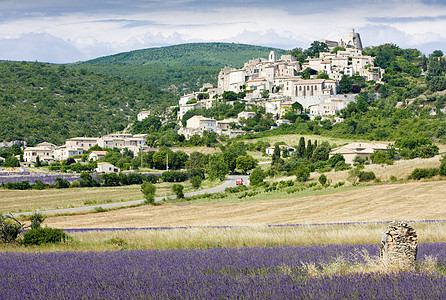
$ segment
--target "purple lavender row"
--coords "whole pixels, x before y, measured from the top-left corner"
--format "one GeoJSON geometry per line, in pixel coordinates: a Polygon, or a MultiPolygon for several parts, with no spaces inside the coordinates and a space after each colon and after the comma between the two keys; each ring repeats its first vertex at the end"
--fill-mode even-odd
{"type": "MultiPolygon", "coordinates": [[[[201,228],[229,229],[234,228],[242,228],[246,226],[195,226],[197,227],[191,226],[188,227],[184,226],[178,226],[176,227],[144,227],[138,228],[134,227],[120,228],[82,228],[74,229],[76,228],[68,229],[63,229],[66,233],[79,232],[102,231],[123,231],[146,230],[169,230],[178,229],[201,228]]],[[[266,225],[267,227],[272,228],[289,227],[312,226],[320,226],[343,225],[359,225],[382,224],[388,224],[390,221],[375,221],[373,222],[354,222],[332,223],[322,223],[306,224],[302,224],[266,225]]],[[[446,220],[425,220],[417,221],[414,220],[410,221],[403,221],[409,223],[435,223],[446,222],[446,220]]]]}
{"type": "MultiPolygon", "coordinates": [[[[444,299],[446,295],[446,276],[413,272],[403,272],[396,274],[362,274],[327,276],[320,278],[305,277],[303,263],[331,263],[340,255],[347,258],[347,262],[361,262],[362,258],[354,254],[366,249],[372,255],[378,255],[379,245],[330,245],[328,246],[230,248],[166,250],[140,250],[130,251],[96,252],[12,253],[0,253],[0,299],[333,299],[337,298],[348,299],[444,299]]],[[[446,266],[446,243],[436,243],[434,244],[420,244],[419,258],[429,255],[437,257],[440,266],[446,266]]]]}
{"type": "Polygon", "coordinates": [[[39,180],[46,184],[54,184],[57,177],[63,178],[71,183],[72,182],[80,179],[80,175],[55,174],[47,174],[45,175],[34,175],[12,176],[0,176],[0,184],[3,183],[5,184],[10,182],[13,183],[27,181],[31,184],[33,184],[35,180],[39,180]]]}

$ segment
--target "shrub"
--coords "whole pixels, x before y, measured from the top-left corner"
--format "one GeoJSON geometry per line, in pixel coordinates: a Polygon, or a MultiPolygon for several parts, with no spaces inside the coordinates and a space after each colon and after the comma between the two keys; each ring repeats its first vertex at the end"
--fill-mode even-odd
{"type": "Polygon", "coordinates": [[[184,192],[183,194],[184,186],[180,184],[173,184],[172,188],[172,192],[176,195],[178,199],[180,199],[184,198],[184,192]]]}
{"type": "Polygon", "coordinates": [[[155,200],[155,197],[156,187],[153,183],[149,182],[143,182],[141,186],[141,191],[143,194],[146,200],[145,201],[146,204],[153,204],[155,200]]]}
{"type": "Polygon", "coordinates": [[[31,226],[30,224],[31,229],[35,229],[40,227],[42,222],[47,218],[43,215],[39,213],[35,213],[29,217],[30,222],[31,220],[31,226]]]}
{"type": "Polygon", "coordinates": [[[161,178],[164,182],[183,182],[187,180],[188,178],[188,177],[187,173],[179,171],[171,170],[173,171],[167,171],[162,173],[161,178]]]}
{"type": "Polygon", "coordinates": [[[261,168],[257,167],[251,172],[251,174],[249,177],[250,185],[256,186],[262,184],[264,179],[266,176],[266,175],[261,168]]]}
{"type": "Polygon", "coordinates": [[[346,183],[343,181],[339,181],[341,182],[338,182],[332,187],[337,188],[342,186],[346,183]]]}
{"type": "Polygon", "coordinates": [[[225,192],[232,193],[236,193],[247,190],[248,188],[244,185],[238,185],[240,186],[233,187],[229,187],[225,188],[225,192]]]}
{"type": "Polygon", "coordinates": [[[25,226],[21,223],[15,218],[11,215],[1,215],[0,213],[0,237],[4,242],[9,243],[14,242],[17,238],[19,234],[23,232],[25,226]]]}
{"type": "Polygon", "coordinates": [[[327,178],[325,174],[321,174],[319,177],[318,182],[319,180],[319,182],[323,187],[327,182],[327,178]]]}
{"type": "Polygon", "coordinates": [[[68,188],[70,187],[70,183],[67,180],[60,177],[56,177],[58,178],[55,178],[55,188],[60,189],[64,188],[68,188]]]}
{"type": "Polygon", "coordinates": [[[307,181],[310,175],[310,169],[307,167],[302,165],[298,167],[295,172],[296,178],[298,181],[303,182],[307,181]]]}
{"type": "Polygon", "coordinates": [[[422,178],[430,178],[436,175],[438,175],[439,171],[439,169],[435,168],[416,168],[409,176],[408,178],[411,179],[419,180],[422,178]]]}
{"type": "Polygon", "coordinates": [[[202,178],[199,175],[192,177],[190,180],[191,183],[194,188],[197,189],[201,186],[202,182],[202,178]]]}
{"type": "Polygon", "coordinates": [[[359,182],[367,182],[375,179],[376,177],[376,175],[372,172],[363,171],[359,173],[359,182]]]}
{"type": "Polygon", "coordinates": [[[50,243],[54,243],[63,242],[68,239],[68,235],[61,229],[55,229],[47,227],[44,228],[40,227],[38,228],[29,230],[24,234],[22,244],[27,245],[38,245],[50,243]]]}

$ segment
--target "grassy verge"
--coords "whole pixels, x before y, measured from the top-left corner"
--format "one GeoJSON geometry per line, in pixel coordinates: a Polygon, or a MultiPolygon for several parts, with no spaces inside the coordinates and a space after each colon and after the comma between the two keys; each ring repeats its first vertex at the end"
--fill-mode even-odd
{"type": "MultiPolygon", "coordinates": [[[[154,230],[104,230],[69,233],[73,240],[61,244],[26,247],[15,244],[0,244],[0,251],[29,252],[52,251],[104,251],[124,249],[173,249],[196,248],[231,247],[276,246],[296,246],[330,244],[379,244],[381,235],[387,223],[371,223],[369,224],[342,224],[287,226],[271,227],[258,225],[254,226],[226,227],[221,228],[209,227],[195,227],[176,229],[154,230]]],[[[414,222],[410,224],[417,232],[420,243],[446,242],[446,222],[414,222]]]]}

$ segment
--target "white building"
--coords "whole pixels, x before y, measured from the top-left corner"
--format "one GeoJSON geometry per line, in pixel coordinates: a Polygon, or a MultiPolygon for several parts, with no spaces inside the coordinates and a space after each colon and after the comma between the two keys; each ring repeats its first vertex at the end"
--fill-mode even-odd
{"type": "Polygon", "coordinates": [[[54,162],[54,151],[56,146],[54,144],[54,147],[47,145],[38,145],[35,147],[28,147],[24,149],[24,153],[23,157],[25,162],[30,163],[36,163],[37,161],[37,157],[39,157],[40,162],[48,162],[46,163],[54,162]]]}
{"type": "Polygon", "coordinates": [[[89,148],[93,147],[93,146],[98,144],[98,139],[100,138],[86,137],[74,137],[76,138],[71,138],[66,140],[66,144],[65,142],[66,147],[78,148],[82,148],[85,151],[89,150],[89,148]]]}
{"type": "Polygon", "coordinates": [[[98,163],[97,168],[94,170],[98,173],[107,173],[120,172],[120,169],[111,164],[107,162],[100,162],[102,163],[98,163]]]}
{"type": "Polygon", "coordinates": [[[107,151],[93,151],[89,154],[88,159],[90,161],[96,161],[104,157],[107,153],[107,151]]]}
{"type": "Polygon", "coordinates": [[[137,119],[138,121],[142,121],[143,120],[150,116],[150,111],[143,111],[139,113],[138,112],[137,119]]]}
{"type": "Polygon", "coordinates": [[[79,147],[73,147],[64,145],[59,147],[54,150],[54,159],[59,161],[66,160],[71,157],[82,155],[84,151],[83,148],[79,147]]]}

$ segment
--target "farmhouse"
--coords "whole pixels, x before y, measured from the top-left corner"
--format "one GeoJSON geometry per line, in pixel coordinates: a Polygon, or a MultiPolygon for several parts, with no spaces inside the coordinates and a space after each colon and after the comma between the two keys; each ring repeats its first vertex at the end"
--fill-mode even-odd
{"type": "MultiPolygon", "coordinates": [[[[285,145],[279,145],[279,148],[281,151],[288,150],[290,153],[295,151],[296,149],[293,147],[285,145]]],[[[276,146],[271,146],[267,148],[266,148],[265,152],[267,153],[265,154],[271,155],[273,154],[275,147],[276,146]]]]}
{"type": "Polygon", "coordinates": [[[353,143],[333,149],[329,154],[329,157],[331,157],[335,154],[339,154],[343,155],[345,159],[345,163],[349,164],[353,164],[353,161],[356,156],[358,156],[363,159],[370,158],[370,155],[377,151],[385,151],[388,149],[388,145],[384,144],[366,143],[353,143]]]}
{"type": "Polygon", "coordinates": [[[90,161],[96,161],[104,157],[107,153],[107,151],[93,151],[89,154],[88,159],[90,161]]]}
{"type": "Polygon", "coordinates": [[[29,147],[25,148],[23,157],[25,162],[30,163],[36,163],[37,161],[37,156],[41,162],[45,162],[49,163],[54,161],[54,158],[53,153],[55,149],[57,146],[53,144],[44,142],[39,144],[34,147],[29,147]]]}
{"type": "Polygon", "coordinates": [[[111,173],[115,172],[116,173],[120,172],[120,169],[111,164],[107,162],[100,162],[102,163],[98,163],[97,168],[94,170],[98,173],[111,173]]]}

